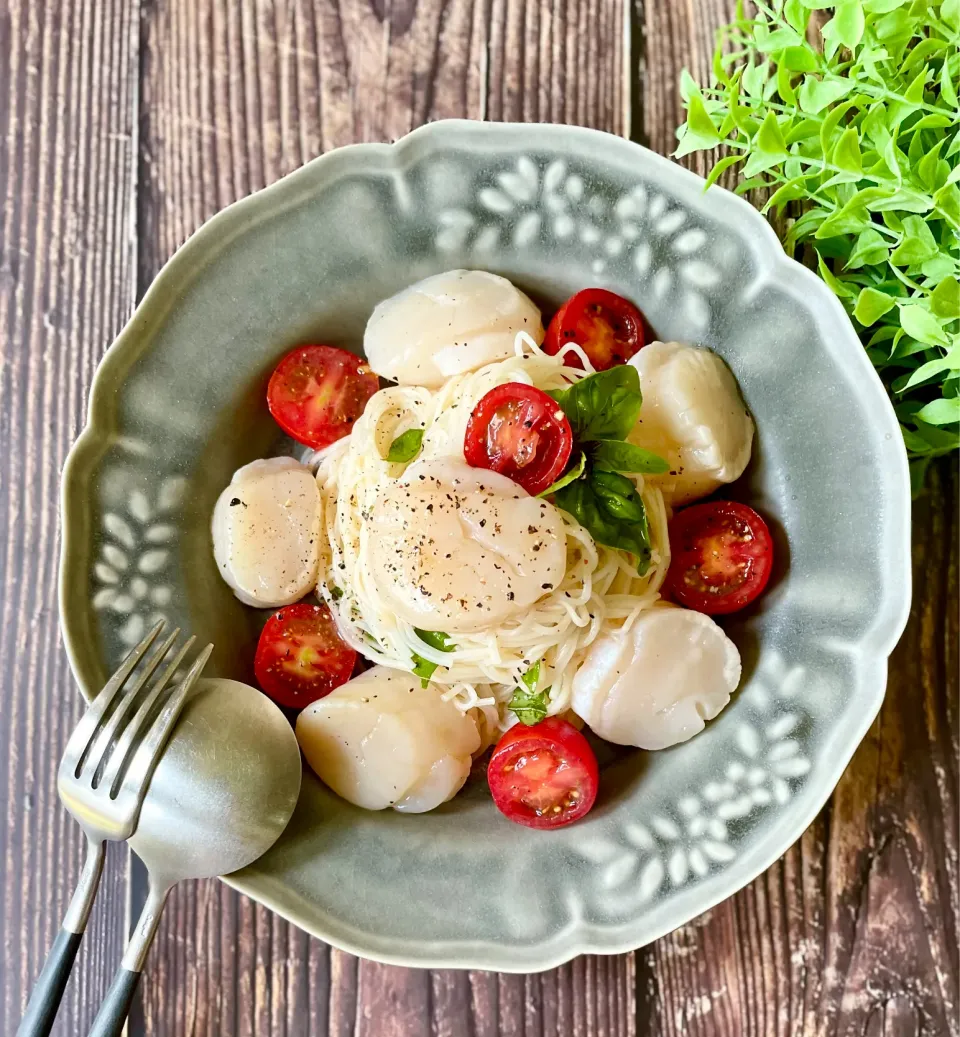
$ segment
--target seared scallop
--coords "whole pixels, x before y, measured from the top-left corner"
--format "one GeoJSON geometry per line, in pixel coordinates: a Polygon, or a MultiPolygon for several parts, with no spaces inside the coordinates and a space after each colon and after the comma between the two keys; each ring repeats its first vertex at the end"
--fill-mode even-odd
{"type": "Polygon", "coordinates": [[[419,628],[453,633],[486,629],[523,614],[536,600],[552,592],[562,579],[566,568],[566,541],[563,521],[554,505],[528,495],[524,489],[505,476],[451,458],[420,461],[408,467],[401,480],[386,487],[375,501],[367,526],[366,572],[400,618],[419,628]]]}
{"type": "Polygon", "coordinates": [[[659,476],[645,476],[645,480],[660,487],[670,503],[679,505],[711,493],[722,484],[733,482],[742,474],[750,458],[753,435],[753,422],[745,407],[733,375],[722,359],[710,350],[671,342],[653,342],[642,349],[628,362],[638,370],[643,398],[640,419],[628,438],[630,442],[660,454],[670,462],[670,473],[659,476]]]}
{"type": "Polygon", "coordinates": [[[659,606],[642,613],[627,632],[616,630],[601,636],[591,646],[573,681],[572,706],[598,736],[612,742],[652,750],[662,749],[684,741],[700,731],[726,706],[741,677],[739,650],[712,619],[700,613],[671,606],[659,606]]]}
{"type": "Polygon", "coordinates": [[[289,458],[275,458],[253,462],[238,470],[218,500],[213,514],[212,529],[215,558],[221,574],[241,601],[254,607],[271,608],[294,603],[316,587],[321,551],[321,499],[315,477],[309,468],[289,458]]]}
{"type": "Polygon", "coordinates": [[[434,685],[422,686],[420,677],[377,665],[304,709],[297,719],[296,735],[307,762],[325,784],[343,798],[365,809],[378,810],[390,807],[403,812],[425,812],[452,798],[462,787],[470,771],[473,753],[479,749],[481,740],[476,720],[441,698],[441,689],[434,685]]]}
{"type": "Polygon", "coordinates": [[[426,278],[377,305],[367,325],[364,337],[364,352],[372,369],[380,376],[403,384],[437,388],[450,376],[465,373],[512,355],[517,332],[526,331],[540,344],[544,334],[539,310],[529,298],[505,278],[481,270],[453,270],[426,278]]]}

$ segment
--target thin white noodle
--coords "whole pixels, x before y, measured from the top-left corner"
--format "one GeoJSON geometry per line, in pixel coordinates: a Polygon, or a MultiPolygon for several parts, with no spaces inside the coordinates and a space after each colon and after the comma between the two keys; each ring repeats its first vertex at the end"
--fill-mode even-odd
{"type": "Polygon", "coordinates": [[[384,602],[365,562],[368,546],[365,518],[384,485],[400,477],[406,465],[383,460],[394,438],[413,427],[425,430],[419,458],[463,457],[462,447],[467,420],[477,401],[495,386],[516,380],[545,390],[562,388],[594,371],[580,347],[569,343],[557,357],[546,355],[527,333],[518,333],[513,357],[451,379],[434,392],[421,387],[396,386],[379,391],[371,400],[349,436],[316,455],[329,552],[322,566],[318,593],[327,601],[346,640],[369,660],[399,669],[412,670],[415,655],[438,666],[430,680],[445,688],[443,695],[464,711],[497,703],[503,727],[513,719],[506,708],[521,677],[534,663],[540,661],[540,688],[550,688],[548,713],[561,713],[570,708],[573,676],[602,627],[632,624],[640,612],[656,603],[669,561],[665,506],[659,489],[645,486],[641,476],[631,476],[646,505],[654,554],[648,572],[640,578],[628,554],[599,545],[572,516],[560,511],[567,538],[567,570],[557,589],[537,602],[527,615],[492,630],[457,634],[455,650],[445,653],[422,642],[409,624],[398,619],[384,602]],[[583,370],[566,366],[563,358],[572,353],[581,359],[583,370]]]}

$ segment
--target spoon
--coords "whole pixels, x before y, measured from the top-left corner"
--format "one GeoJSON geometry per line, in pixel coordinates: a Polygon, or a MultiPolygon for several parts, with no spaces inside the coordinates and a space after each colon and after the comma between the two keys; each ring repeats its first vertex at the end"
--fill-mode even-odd
{"type": "Polygon", "coordinates": [[[301,777],[300,753],[293,730],[277,706],[258,690],[230,679],[201,680],[185,706],[152,779],[130,844],[148,870],[148,896],[117,973],[90,1031],[91,1037],[120,1037],[169,890],[180,880],[229,874],[251,863],[271,847],[286,827],[298,799],[301,777]]]}

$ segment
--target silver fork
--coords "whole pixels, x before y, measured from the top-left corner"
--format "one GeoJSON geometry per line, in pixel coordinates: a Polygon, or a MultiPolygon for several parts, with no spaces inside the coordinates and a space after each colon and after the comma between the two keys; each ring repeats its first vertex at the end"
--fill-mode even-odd
{"type": "Polygon", "coordinates": [[[131,681],[131,676],[165,626],[160,621],[129,654],[87,710],[68,741],[58,772],[58,789],[61,800],[86,833],[88,845],[87,856],[61,928],[37,980],[18,1031],[18,1037],[46,1037],[51,1028],[85,928],[101,876],[106,841],[123,841],[133,835],[151,776],[185,700],[202,671],[214,646],[209,645],[201,651],[185,676],[156,711],[162,695],[194,643],[193,636],[171,656],[142,699],[140,694],[166,659],[181,633],[178,628],[162,642],[131,681]]]}

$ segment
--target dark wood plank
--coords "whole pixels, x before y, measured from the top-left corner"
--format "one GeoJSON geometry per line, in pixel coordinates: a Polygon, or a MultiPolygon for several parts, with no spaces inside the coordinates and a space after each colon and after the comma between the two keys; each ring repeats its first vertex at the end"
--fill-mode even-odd
{"type": "MultiPolygon", "coordinates": [[[[0,195],[4,199],[0,245],[0,660],[0,745],[4,746],[0,795],[0,934],[0,1033],[12,1034],[78,876],[83,849],[79,830],[58,804],[54,783],[61,750],[82,709],[59,641],[55,601],[58,552],[58,479],[66,451],[81,425],[94,365],[133,308],[135,251],[131,235],[136,138],[132,115],[136,84],[137,5],[129,0],[87,0],[70,4],[19,1],[0,4],[0,195]]],[[[122,949],[125,849],[109,855],[101,901],[96,909],[55,1032],[72,1036],[87,1029],[122,949]]]]}
{"type": "MultiPolygon", "coordinates": [[[[620,0],[558,0],[535,5],[518,0],[410,0],[404,3],[338,3],[334,0],[234,4],[228,0],[208,0],[194,4],[163,0],[144,9],[141,66],[138,288],[142,292],[164,260],[195,227],[227,203],[278,178],[320,152],[354,141],[395,139],[426,120],[456,116],[573,121],[624,133],[626,129],[624,29],[626,8],[620,0]]],[[[143,1024],[146,1034],[247,1035],[443,1035],[627,1035],[633,1033],[633,956],[610,960],[585,959],[540,978],[393,969],[332,951],[216,883],[195,883],[175,890],[144,983],[143,1024]]]]}

